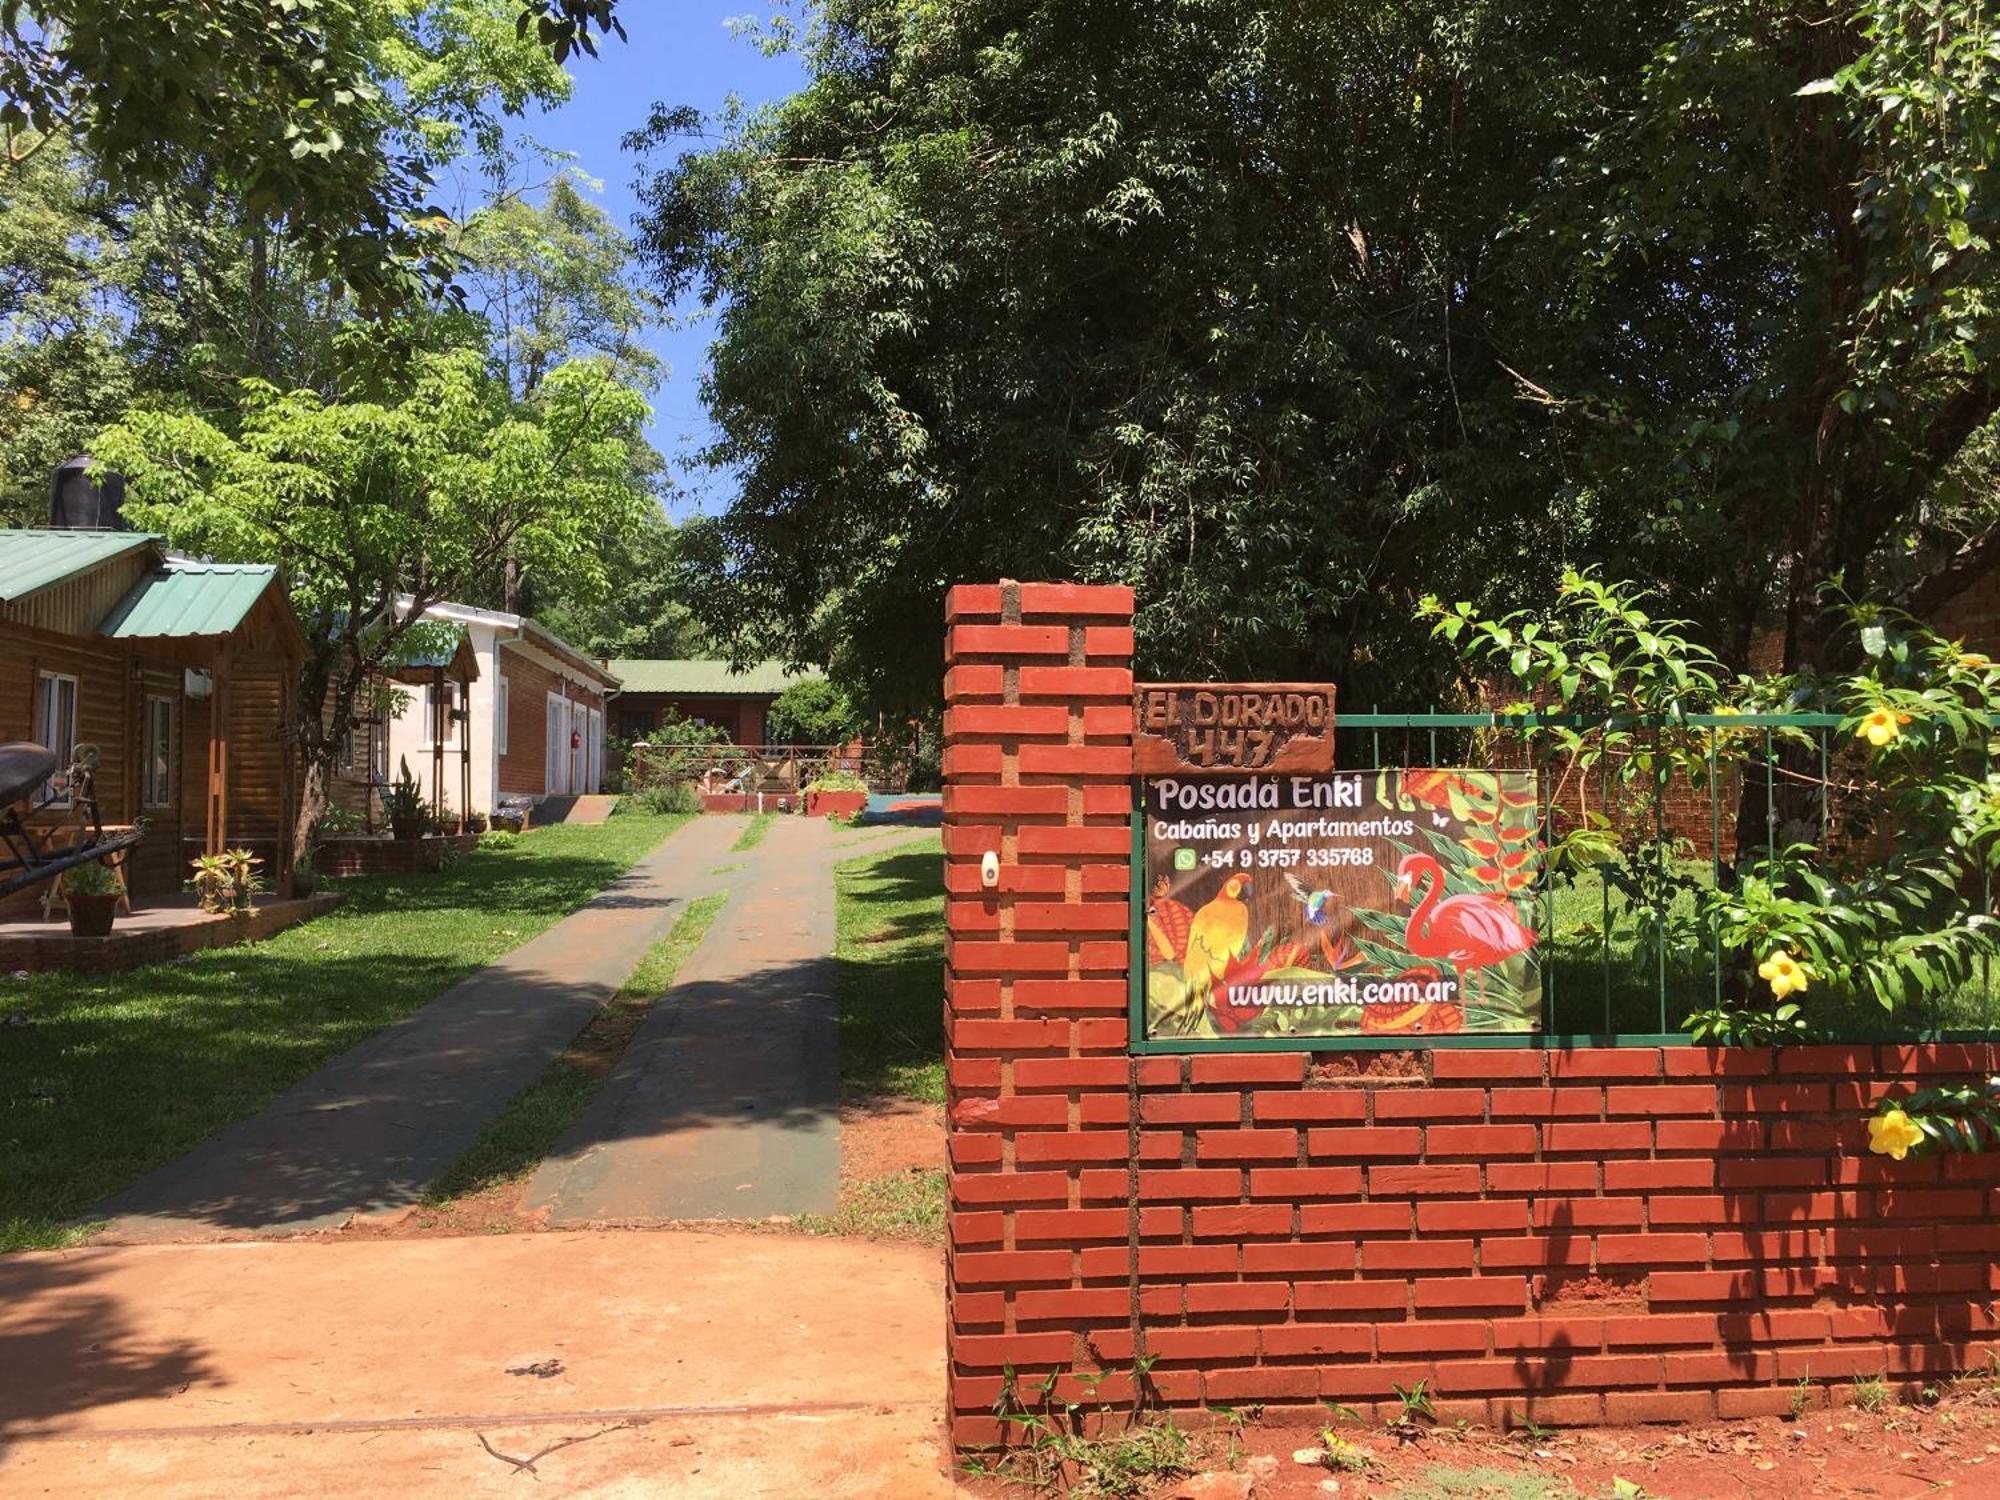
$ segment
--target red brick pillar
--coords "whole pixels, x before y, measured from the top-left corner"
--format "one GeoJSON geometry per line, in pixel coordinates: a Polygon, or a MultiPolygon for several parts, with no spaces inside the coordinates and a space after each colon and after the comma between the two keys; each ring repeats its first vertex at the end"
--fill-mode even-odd
{"type": "MultiPolygon", "coordinates": [[[[1125,587],[1006,582],[953,587],[947,599],[944,741],[944,837],[947,895],[946,1028],[949,1093],[949,1234],[947,1266],[951,1414],[958,1444],[988,1446],[1001,1436],[990,1410],[1010,1364],[1024,1387],[1052,1370],[1116,1369],[1129,1362],[1136,1323],[1130,1077],[1127,1037],[1133,592],[1125,587]],[[980,860],[991,850],[1000,860],[997,888],[983,887],[980,860]]],[[[1129,1376],[1113,1376],[1100,1390],[1107,1401],[1129,1393],[1129,1376]]]]}

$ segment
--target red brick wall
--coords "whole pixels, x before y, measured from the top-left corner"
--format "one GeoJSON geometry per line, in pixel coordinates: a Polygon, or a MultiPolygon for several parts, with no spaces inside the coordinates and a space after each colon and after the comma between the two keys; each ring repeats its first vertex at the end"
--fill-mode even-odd
{"type": "MultiPolygon", "coordinates": [[[[498,759],[498,789],[501,794],[543,794],[547,781],[547,694],[565,694],[564,679],[537,662],[504,650],[500,654],[502,672],[509,683],[507,752],[498,759]]],[[[566,696],[602,710],[602,693],[569,681],[566,696]]]]}
{"type": "Polygon", "coordinates": [[[1129,1403],[1136,1357],[1150,1358],[1149,1394],[1169,1407],[1261,1403],[1273,1419],[1322,1420],[1329,1399],[1369,1411],[1393,1400],[1389,1384],[1430,1380],[1446,1418],[1557,1423],[1694,1419],[1786,1410],[1800,1376],[1841,1389],[1860,1375],[1939,1373],[1981,1364],[1998,1343],[2000,1156],[1894,1162],[1867,1154],[1863,1111],[1892,1086],[1986,1076],[2000,1061],[1992,1046],[1442,1051],[1397,1059],[1283,1053],[1131,1058],[1126,1045],[1130,596],[1124,590],[1005,584],[951,590],[945,678],[950,1402],[955,1440],[970,1447],[1002,1439],[991,1409],[1010,1365],[1024,1388],[1058,1371],[1060,1396],[1129,1403]],[[982,890],[977,862],[987,848],[1001,855],[998,891],[982,890]],[[1075,1375],[1109,1371],[1094,1397],[1075,1375]]]}
{"type": "Polygon", "coordinates": [[[1928,623],[1940,634],[1949,638],[1963,639],[1969,648],[1990,653],[2000,650],[2000,569],[1986,574],[1956,596],[1934,611],[1928,623]]]}
{"type": "Polygon", "coordinates": [[[644,717],[646,735],[657,731],[664,717],[671,715],[679,719],[698,719],[707,724],[722,727],[736,745],[750,746],[763,745],[770,697],[693,697],[671,694],[627,692],[617,699],[618,721],[622,734],[634,727],[634,719],[644,717]]]}
{"type": "Polygon", "coordinates": [[[1132,592],[1125,588],[1010,584],[954,587],[948,595],[943,766],[947,909],[946,1011],[949,1118],[948,1187],[952,1229],[947,1252],[952,1411],[959,1441],[977,1444],[995,1437],[990,1411],[1000,1367],[1068,1365],[1105,1317],[1126,1322],[1129,1085],[1124,1014],[1130,833],[1132,592]],[[990,848],[1003,866],[998,890],[982,890],[978,863],[990,848]]]}

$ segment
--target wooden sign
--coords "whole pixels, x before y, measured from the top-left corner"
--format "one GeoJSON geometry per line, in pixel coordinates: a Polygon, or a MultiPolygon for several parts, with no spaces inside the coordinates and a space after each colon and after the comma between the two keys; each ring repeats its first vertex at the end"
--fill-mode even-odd
{"type": "Polygon", "coordinates": [[[1135,693],[1135,759],[1137,773],[1147,776],[1187,772],[1324,774],[1332,769],[1334,756],[1334,687],[1329,684],[1259,683],[1139,683],[1135,693]]]}

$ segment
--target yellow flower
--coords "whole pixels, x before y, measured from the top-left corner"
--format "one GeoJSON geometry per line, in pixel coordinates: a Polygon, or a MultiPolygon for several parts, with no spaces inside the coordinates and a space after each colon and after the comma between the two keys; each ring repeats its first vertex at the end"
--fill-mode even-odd
{"type": "Polygon", "coordinates": [[[1862,719],[1856,731],[1856,738],[1865,738],[1873,747],[1882,748],[1900,736],[1901,726],[1910,722],[1910,716],[1884,707],[1878,707],[1862,719]]]}
{"type": "Polygon", "coordinates": [[[1923,1132],[1900,1107],[1892,1107],[1869,1119],[1870,1152],[1890,1156],[1899,1161],[1905,1158],[1910,1149],[1921,1143],[1924,1138],[1923,1132]]]}
{"type": "Polygon", "coordinates": [[[1758,975],[1768,982],[1775,998],[1782,999],[1795,992],[1803,993],[1807,988],[1811,970],[1786,950],[1780,949],[1772,952],[1758,968],[1758,975]]]}

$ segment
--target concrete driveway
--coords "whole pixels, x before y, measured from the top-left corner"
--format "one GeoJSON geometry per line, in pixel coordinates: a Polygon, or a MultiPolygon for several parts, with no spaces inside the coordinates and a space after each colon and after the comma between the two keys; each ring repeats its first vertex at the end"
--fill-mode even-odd
{"type": "Polygon", "coordinates": [[[325,1240],[104,1247],[0,1259],[0,1495],[187,1496],[558,1494],[718,1497],[923,1497],[953,1495],[941,1424],[944,1326],[939,1256],[933,1249],[775,1234],[603,1231],[424,1240],[325,1240]]]}

